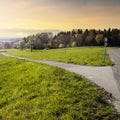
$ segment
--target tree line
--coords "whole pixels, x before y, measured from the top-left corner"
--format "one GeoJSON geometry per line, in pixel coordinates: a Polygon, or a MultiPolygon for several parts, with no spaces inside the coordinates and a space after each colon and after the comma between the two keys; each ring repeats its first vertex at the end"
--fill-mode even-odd
{"type": "Polygon", "coordinates": [[[89,46],[103,46],[104,44],[104,39],[107,38],[108,40],[108,45],[111,46],[120,46],[120,29],[111,29],[105,30],[107,29],[101,30],[97,30],[93,29],[89,30],[87,29],[85,30],[79,29],[75,30],[65,32],[61,32],[56,35],[52,35],[54,34],[50,32],[39,33],[35,35],[30,35],[26,37],[21,41],[20,40],[18,44],[14,43],[14,47],[18,48],[17,47],[17,46],[22,49],[27,48],[31,48],[31,52],[32,50],[33,49],[48,49],[61,48],[72,47],[89,46]]]}

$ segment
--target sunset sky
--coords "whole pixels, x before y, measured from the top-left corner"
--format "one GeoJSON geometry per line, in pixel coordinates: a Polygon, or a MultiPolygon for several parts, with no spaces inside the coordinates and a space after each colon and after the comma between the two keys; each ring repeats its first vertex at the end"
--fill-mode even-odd
{"type": "Polygon", "coordinates": [[[120,0],[1,0],[0,3],[0,37],[22,37],[27,35],[30,33],[35,32],[41,30],[70,30],[79,28],[84,29],[88,28],[89,29],[93,29],[93,28],[97,29],[120,28],[120,0]]]}

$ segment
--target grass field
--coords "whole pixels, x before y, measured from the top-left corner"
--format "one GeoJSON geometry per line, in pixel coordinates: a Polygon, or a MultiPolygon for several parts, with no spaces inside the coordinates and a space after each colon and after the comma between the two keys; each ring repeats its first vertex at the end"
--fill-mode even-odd
{"type": "Polygon", "coordinates": [[[20,60],[13,58],[5,57],[0,54],[0,119],[5,120],[104,120],[117,120],[117,114],[116,110],[112,106],[107,103],[109,96],[106,92],[83,78],[75,74],[56,67],[47,66],[47,65],[20,60]]]}
{"type": "Polygon", "coordinates": [[[49,60],[62,62],[78,64],[84,65],[99,66],[108,65],[112,65],[112,63],[109,58],[108,54],[107,53],[106,59],[106,63],[104,64],[103,60],[104,48],[94,47],[82,47],[78,48],[72,48],[62,49],[46,50],[35,50],[32,52],[29,51],[31,50],[23,50],[23,51],[15,49],[9,50],[8,51],[13,55],[22,56],[32,58],[44,60],[49,60]]]}

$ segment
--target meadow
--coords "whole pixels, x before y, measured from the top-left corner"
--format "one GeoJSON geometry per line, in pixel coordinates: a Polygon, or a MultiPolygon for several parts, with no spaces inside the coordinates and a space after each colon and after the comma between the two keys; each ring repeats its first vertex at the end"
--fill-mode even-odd
{"type": "Polygon", "coordinates": [[[25,50],[15,49],[8,50],[9,53],[13,55],[26,57],[31,58],[44,60],[48,60],[61,62],[77,64],[85,65],[98,66],[103,66],[112,65],[112,63],[110,59],[108,53],[106,56],[106,60],[105,64],[103,61],[104,55],[104,48],[96,47],[81,47],[77,48],[69,48],[61,49],[45,50],[33,50],[33,52],[29,52],[31,51],[29,49],[25,50]]]}
{"type": "Polygon", "coordinates": [[[114,107],[107,102],[110,100],[109,94],[102,89],[80,76],[57,67],[54,67],[43,64],[31,62],[26,61],[13,58],[5,57],[0,54],[0,119],[3,120],[103,120],[101,119],[108,120],[118,120],[117,115],[118,115],[114,107]]]}

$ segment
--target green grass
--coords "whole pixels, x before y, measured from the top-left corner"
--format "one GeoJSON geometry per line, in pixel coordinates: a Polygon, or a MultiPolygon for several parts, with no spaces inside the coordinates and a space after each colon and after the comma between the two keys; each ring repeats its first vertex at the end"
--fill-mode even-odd
{"type": "Polygon", "coordinates": [[[5,120],[104,120],[117,120],[117,113],[113,106],[109,105],[107,102],[109,98],[107,93],[103,90],[81,77],[75,74],[56,67],[53,67],[42,64],[30,62],[24,60],[20,60],[13,58],[5,57],[0,54],[0,119],[5,120]]]}
{"type": "Polygon", "coordinates": [[[13,55],[22,56],[32,58],[44,60],[49,60],[63,62],[77,64],[85,65],[98,66],[108,65],[112,65],[112,63],[110,59],[109,58],[108,53],[106,57],[106,62],[104,65],[103,60],[104,48],[96,47],[81,47],[79,48],[72,48],[62,49],[46,50],[35,50],[32,52],[29,51],[31,50],[25,50],[23,51],[14,49],[10,50],[7,50],[13,55]]]}

